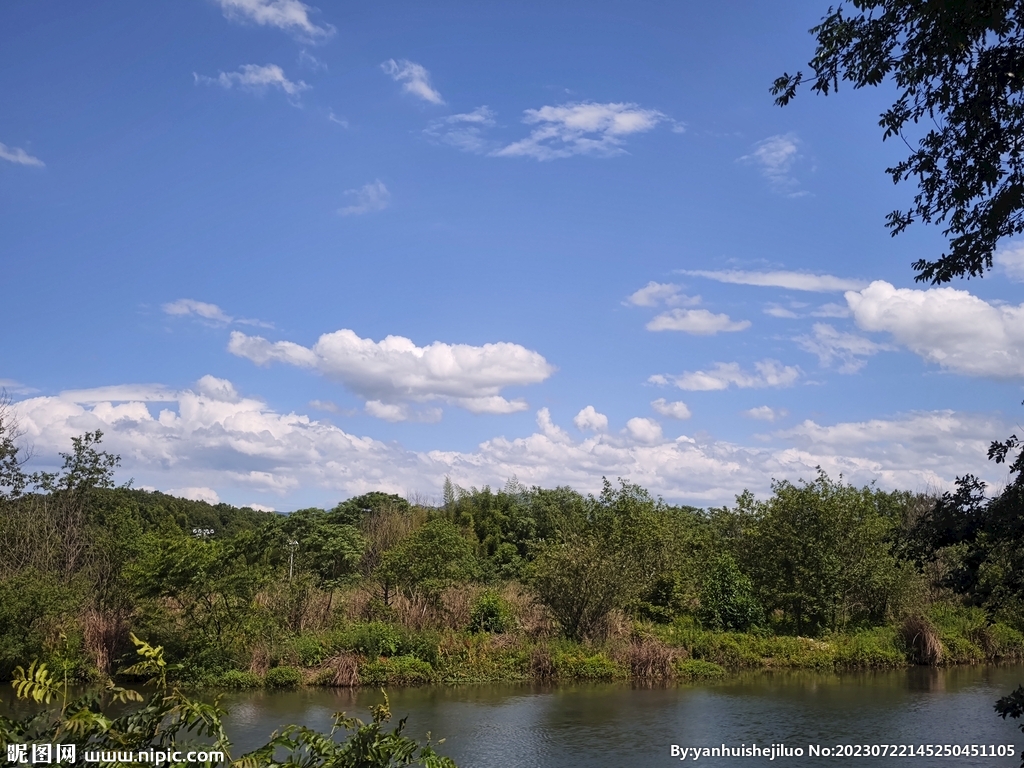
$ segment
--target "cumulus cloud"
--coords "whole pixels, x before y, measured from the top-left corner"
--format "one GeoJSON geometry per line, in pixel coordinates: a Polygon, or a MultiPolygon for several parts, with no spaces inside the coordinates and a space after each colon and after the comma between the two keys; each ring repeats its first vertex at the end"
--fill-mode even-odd
{"type": "Polygon", "coordinates": [[[685,420],[690,418],[692,414],[688,406],[683,401],[668,401],[664,398],[659,398],[651,402],[651,407],[660,415],[674,419],[685,420]]]}
{"type": "Polygon", "coordinates": [[[523,123],[536,126],[529,136],[493,152],[494,156],[512,157],[516,156],[531,157],[538,160],[549,160],[577,155],[609,156],[624,153],[623,145],[627,136],[649,131],[668,118],[658,110],[644,109],[633,103],[609,103],[577,102],[525,110],[523,123]]]}
{"type": "Polygon", "coordinates": [[[598,412],[592,405],[588,405],[577,413],[573,420],[574,423],[580,431],[587,431],[602,432],[607,430],[608,424],[607,416],[598,412]]]}
{"type": "Polygon", "coordinates": [[[334,27],[328,24],[320,25],[314,24],[309,15],[314,9],[298,0],[216,0],[229,20],[253,22],[261,26],[266,26],[284,30],[303,40],[314,42],[325,40],[335,33],[334,27]]]}
{"type": "Polygon", "coordinates": [[[24,149],[15,147],[10,147],[0,142],[0,159],[17,164],[22,165],[38,167],[44,167],[45,163],[38,158],[27,153],[24,149]]]}
{"type": "Polygon", "coordinates": [[[275,342],[235,331],[231,334],[228,350],[259,365],[279,362],[314,370],[343,385],[366,400],[395,405],[412,402],[442,401],[478,413],[502,414],[525,410],[528,406],[523,399],[509,400],[501,395],[502,388],[540,383],[556,370],[540,354],[513,343],[501,342],[476,346],[436,342],[420,348],[406,337],[389,336],[379,342],[358,337],[352,330],[345,329],[324,335],[310,348],[286,341],[275,342]]]}
{"type": "Polygon", "coordinates": [[[439,92],[430,85],[430,77],[428,72],[422,65],[406,60],[397,61],[390,59],[381,64],[381,69],[394,80],[403,84],[402,90],[432,104],[440,105],[445,103],[439,92]]]}
{"type": "Polygon", "coordinates": [[[346,190],[344,194],[355,198],[355,202],[348,206],[342,207],[338,212],[341,216],[360,215],[383,210],[390,206],[391,194],[384,184],[378,179],[373,182],[365,185],[358,189],[346,190]]]}
{"type": "Polygon", "coordinates": [[[710,279],[724,283],[768,287],[775,287],[801,291],[822,292],[857,290],[865,287],[866,283],[859,280],[791,271],[753,271],[731,270],[710,271],[702,270],[680,270],[682,274],[710,279]]]}
{"type": "Polygon", "coordinates": [[[1009,244],[996,251],[993,258],[995,265],[1001,269],[1011,280],[1018,282],[1024,282],[1024,242],[1017,241],[1009,244]]]}
{"type": "MultiPolygon", "coordinates": [[[[445,475],[462,486],[500,485],[513,475],[526,485],[569,485],[585,492],[600,491],[601,476],[627,478],[670,500],[700,504],[727,504],[744,488],[766,494],[771,478],[796,480],[814,477],[817,465],[858,485],[876,480],[882,487],[929,490],[949,488],[956,476],[969,471],[996,483],[998,470],[984,458],[990,436],[1007,433],[1009,426],[990,415],[944,411],[905,414],[889,419],[822,425],[809,421],[769,436],[773,444],[753,447],[705,438],[659,436],[656,422],[632,421],[621,434],[593,433],[576,440],[555,423],[546,408],[538,411],[536,432],[512,439],[497,436],[468,451],[410,451],[399,445],[356,436],[302,414],[277,412],[260,399],[239,394],[232,383],[206,376],[203,385],[175,392],[173,401],[156,407],[152,402],[101,400],[96,392],[24,399],[15,404],[16,414],[39,463],[59,464],[58,452],[69,450],[70,438],[95,429],[103,430],[106,449],[123,456],[123,478],[133,476],[139,486],[180,489],[207,489],[230,501],[252,504],[256,492],[276,506],[332,502],[340,496],[382,490],[403,495],[419,492],[438,494],[445,475]]],[[[130,385],[110,388],[128,392],[130,385]]]]}
{"type": "Polygon", "coordinates": [[[678,308],[659,314],[645,325],[648,331],[680,331],[696,335],[712,335],[722,332],[733,332],[745,330],[751,326],[750,320],[732,321],[727,314],[715,314],[705,309],[682,309],[678,308]]]}
{"type": "Polygon", "coordinates": [[[775,192],[791,197],[803,196],[808,193],[799,189],[800,183],[792,174],[793,168],[799,157],[799,138],[793,133],[771,136],[757,143],[751,153],[738,158],[738,162],[750,163],[758,166],[762,174],[775,192]]]}
{"type": "Polygon", "coordinates": [[[788,415],[787,409],[774,409],[766,405],[745,410],[743,414],[748,417],[757,420],[773,422],[788,415]]]}
{"type": "Polygon", "coordinates": [[[813,336],[803,335],[794,339],[801,348],[817,356],[822,367],[830,367],[835,363],[839,363],[839,373],[856,373],[866,364],[866,358],[891,347],[875,343],[869,339],[853,334],[841,332],[829,324],[815,323],[812,328],[813,336]]]}
{"type": "Polygon", "coordinates": [[[467,152],[483,154],[491,150],[495,142],[485,137],[485,131],[495,125],[495,113],[488,106],[481,106],[470,112],[451,115],[431,121],[424,133],[428,136],[467,152]]]}
{"type": "Polygon", "coordinates": [[[926,360],[954,373],[1003,379],[1024,377],[1024,305],[993,305],[965,291],[947,287],[926,289],[898,289],[885,281],[875,281],[861,291],[851,291],[844,294],[857,326],[864,331],[890,333],[894,341],[926,360]]]}
{"type": "Polygon", "coordinates": [[[248,64],[240,67],[238,71],[228,73],[223,71],[215,78],[193,73],[195,82],[219,86],[226,89],[230,89],[237,86],[241,89],[256,93],[263,93],[269,88],[274,88],[280,90],[293,100],[297,98],[300,93],[311,87],[301,80],[294,82],[288,79],[281,67],[275,64],[262,65],[248,64]]]}
{"type": "Polygon", "coordinates": [[[712,370],[688,372],[678,375],[669,375],[657,374],[647,379],[651,383],[661,385],[671,384],[681,389],[691,391],[709,391],[724,390],[732,386],[743,389],[772,387],[777,388],[792,386],[800,377],[801,373],[799,367],[785,366],[780,362],[769,358],[754,364],[755,372],[744,371],[738,363],[716,363],[712,370]]]}
{"type": "Polygon", "coordinates": [[[651,281],[646,285],[628,296],[624,303],[628,305],[643,307],[654,307],[662,305],[673,306],[694,306],[701,302],[701,296],[689,296],[682,294],[680,286],[672,283],[659,283],[655,281],[651,281]]]}
{"type": "Polygon", "coordinates": [[[641,443],[649,444],[659,442],[663,439],[662,429],[659,423],[652,419],[641,417],[634,417],[627,421],[625,431],[635,440],[641,443]]]}

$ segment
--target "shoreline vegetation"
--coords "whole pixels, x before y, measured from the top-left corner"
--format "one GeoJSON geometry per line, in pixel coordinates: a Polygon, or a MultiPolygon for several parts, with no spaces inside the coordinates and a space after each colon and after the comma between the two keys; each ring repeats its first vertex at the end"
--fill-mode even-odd
{"type": "Polygon", "coordinates": [[[527,488],[512,479],[502,490],[463,489],[446,479],[442,504],[428,507],[385,492],[371,492],[326,509],[303,509],[286,515],[184,499],[113,484],[119,458],[102,450],[100,432],[76,437],[58,472],[25,474],[9,414],[0,409],[0,608],[0,679],[11,680],[17,668],[36,661],[75,683],[132,682],[133,634],[164,650],[170,680],[186,688],[277,689],[304,686],[389,686],[483,682],[608,680],[645,681],[709,680],[747,669],[843,670],[1024,661],[1024,485],[1016,480],[992,498],[975,478],[961,478],[956,491],[937,496],[853,486],[822,472],[807,482],[775,482],[766,500],[744,491],[730,507],[703,509],[668,504],[628,481],[607,482],[596,497],[565,488],[527,488]]]}

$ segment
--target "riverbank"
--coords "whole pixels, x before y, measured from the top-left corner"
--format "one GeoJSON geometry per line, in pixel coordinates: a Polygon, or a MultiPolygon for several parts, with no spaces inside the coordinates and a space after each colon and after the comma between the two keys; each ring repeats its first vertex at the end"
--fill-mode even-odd
{"type": "Polygon", "coordinates": [[[917,665],[944,666],[1024,662],[1024,634],[1005,625],[985,623],[982,612],[944,607],[924,616],[909,617],[899,624],[813,638],[756,633],[718,632],[703,629],[691,620],[682,619],[669,624],[632,622],[600,643],[582,643],[554,637],[536,638],[517,632],[496,633],[443,630],[413,630],[381,622],[354,622],[332,631],[299,635],[280,644],[273,654],[262,654],[249,668],[218,671],[182,670],[183,682],[194,686],[233,689],[284,689],[304,686],[353,687],[406,686],[494,682],[653,681],[689,681],[722,678],[734,671],[765,669],[802,669],[824,671],[901,668],[917,665]]]}

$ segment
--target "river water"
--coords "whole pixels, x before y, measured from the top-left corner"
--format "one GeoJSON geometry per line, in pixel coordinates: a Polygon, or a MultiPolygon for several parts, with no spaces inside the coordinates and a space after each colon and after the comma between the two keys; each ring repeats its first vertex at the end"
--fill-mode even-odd
{"type": "MultiPolygon", "coordinates": [[[[401,689],[388,692],[394,717],[408,716],[407,734],[419,739],[431,731],[434,739],[445,738],[438,750],[454,759],[461,768],[638,768],[685,765],[736,766],[834,766],[851,764],[869,766],[1018,766],[1024,734],[994,714],[993,703],[1024,681],[1024,665],[998,667],[918,668],[897,671],[830,674],[795,672],[753,673],[713,684],[644,688],[615,684],[569,685],[554,687],[495,685],[401,689]],[[809,755],[810,745],[834,749],[838,745],[877,745],[986,745],[1014,745],[1014,757],[830,757],[809,755]],[[714,757],[672,756],[672,747],[765,748],[774,744],[803,749],[802,757],[714,757]]],[[[368,720],[367,708],[383,699],[375,690],[305,689],[292,692],[231,693],[222,700],[229,710],[228,729],[238,754],[265,741],[272,731],[287,722],[328,729],[334,712],[342,710],[368,720]]]]}

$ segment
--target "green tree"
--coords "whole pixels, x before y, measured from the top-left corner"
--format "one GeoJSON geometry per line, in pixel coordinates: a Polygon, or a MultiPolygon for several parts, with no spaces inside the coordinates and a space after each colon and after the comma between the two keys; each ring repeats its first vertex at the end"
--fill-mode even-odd
{"type": "Polygon", "coordinates": [[[749,493],[739,497],[737,507],[743,529],[739,547],[744,571],[750,575],[764,609],[782,611],[786,627],[800,634],[844,629],[851,623],[879,623],[896,611],[913,575],[892,553],[891,533],[900,515],[900,505],[906,502],[902,494],[890,494],[867,487],[859,488],[831,479],[821,470],[814,481],[796,485],[784,480],[773,483],[773,495],[765,501],[756,501],[749,493]]]}
{"type": "MultiPolygon", "coordinates": [[[[1024,232],[1024,6],[1016,0],[960,0],[953,2],[919,2],[915,0],[854,0],[831,9],[811,32],[816,38],[816,52],[809,63],[811,90],[827,96],[844,81],[856,88],[892,83],[898,93],[895,102],[879,116],[884,139],[899,137],[911,150],[906,159],[886,170],[896,183],[914,178],[919,188],[910,209],[889,213],[887,225],[895,236],[915,221],[941,224],[949,241],[948,252],[933,260],[921,259],[913,264],[918,280],[941,284],[958,277],[980,277],[993,266],[993,253],[1000,239],[1024,232]]],[[[771,89],[779,105],[788,104],[805,81],[803,72],[779,76],[771,89]]]]}
{"type": "Polygon", "coordinates": [[[402,540],[384,555],[376,571],[376,577],[383,589],[385,605],[389,602],[391,591],[396,587],[411,595],[417,593],[436,603],[444,589],[456,583],[474,580],[480,576],[480,567],[473,546],[452,522],[443,518],[435,518],[402,540]]]}

